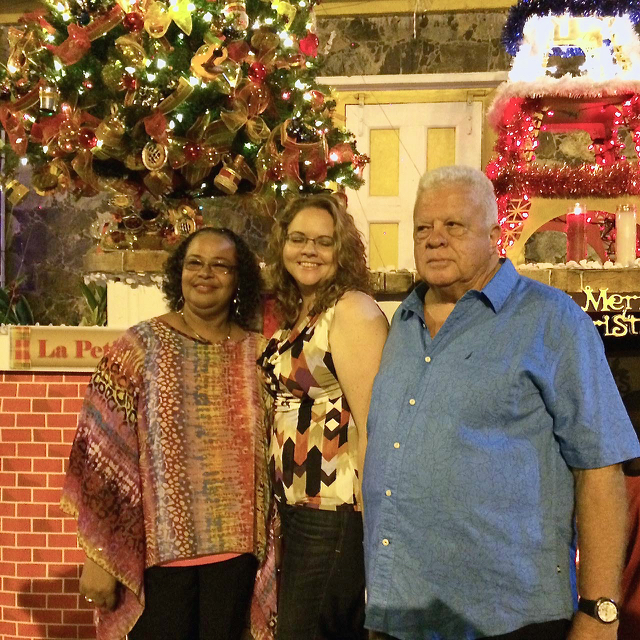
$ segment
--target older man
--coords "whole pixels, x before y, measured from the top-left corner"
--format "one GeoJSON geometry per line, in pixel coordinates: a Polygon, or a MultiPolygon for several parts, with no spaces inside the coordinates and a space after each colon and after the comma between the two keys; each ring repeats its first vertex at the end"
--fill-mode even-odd
{"type": "Polygon", "coordinates": [[[620,577],[625,545],[625,490],[619,462],[640,455],[640,448],[607,365],[601,341],[590,319],[563,293],[518,275],[510,260],[500,260],[497,251],[500,230],[492,184],[480,171],[462,167],[449,167],[427,173],[421,181],[414,212],[415,261],[422,281],[396,311],[373,390],[368,423],[369,439],[364,477],[365,548],[367,568],[367,624],[375,637],[408,640],[468,640],[491,637],[503,640],[615,640],[620,577]],[[580,550],[579,612],[575,613],[576,589],[574,524],[576,520],[580,550]]]}

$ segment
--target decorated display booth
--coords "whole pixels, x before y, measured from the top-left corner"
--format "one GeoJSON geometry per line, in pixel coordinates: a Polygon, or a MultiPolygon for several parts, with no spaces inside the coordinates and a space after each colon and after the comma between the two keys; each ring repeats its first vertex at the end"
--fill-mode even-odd
{"type": "Polygon", "coordinates": [[[563,2],[520,2],[510,11],[503,38],[508,52],[515,56],[508,81],[499,87],[488,117],[498,134],[493,157],[486,170],[496,189],[503,235],[503,252],[518,263],[524,262],[526,243],[537,230],[566,230],[568,234],[566,264],[585,267],[590,246],[589,266],[611,267],[614,259],[618,266],[636,265],[634,210],[640,190],[640,171],[638,161],[640,142],[640,42],[634,26],[640,17],[639,2],[590,2],[567,0],[563,2]],[[538,158],[541,144],[547,148],[547,158],[538,158]],[[549,146],[557,153],[548,156],[549,146]]]}

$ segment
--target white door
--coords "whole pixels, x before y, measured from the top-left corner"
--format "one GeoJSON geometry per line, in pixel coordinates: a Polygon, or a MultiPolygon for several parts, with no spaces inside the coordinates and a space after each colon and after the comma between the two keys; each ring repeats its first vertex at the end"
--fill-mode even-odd
{"type": "Polygon", "coordinates": [[[458,164],[481,168],[482,115],[482,102],[450,102],[439,103],[348,105],[346,109],[346,127],[356,135],[359,151],[371,157],[372,163],[365,168],[364,177],[367,183],[358,191],[348,190],[349,209],[365,239],[371,269],[414,269],[412,231],[412,212],[419,180],[426,170],[447,164],[458,164]]]}

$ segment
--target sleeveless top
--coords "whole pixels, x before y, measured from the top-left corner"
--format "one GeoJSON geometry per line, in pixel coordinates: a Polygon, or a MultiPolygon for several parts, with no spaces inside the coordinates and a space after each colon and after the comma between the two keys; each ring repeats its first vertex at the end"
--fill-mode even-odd
{"type": "Polygon", "coordinates": [[[324,312],[309,317],[295,328],[280,330],[270,340],[260,360],[265,376],[265,382],[274,399],[273,432],[270,445],[270,468],[276,497],[281,503],[327,510],[359,510],[355,496],[358,476],[357,461],[358,434],[345,397],[337,378],[329,343],[329,331],[335,311],[335,304],[324,312]]]}

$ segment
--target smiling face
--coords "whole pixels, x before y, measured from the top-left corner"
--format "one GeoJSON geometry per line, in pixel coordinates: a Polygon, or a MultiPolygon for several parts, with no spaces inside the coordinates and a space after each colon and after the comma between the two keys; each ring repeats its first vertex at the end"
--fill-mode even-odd
{"type": "Polygon", "coordinates": [[[213,233],[203,233],[198,236],[190,243],[184,259],[181,282],[185,306],[190,311],[198,316],[205,317],[229,309],[236,287],[237,280],[236,271],[237,259],[235,246],[231,240],[219,234],[213,233]],[[231,268],[227,274],[222,273],[223,269],[213,265],[225,265],[231,268]]]}
{"type": "MultiPolygon", "coordinates": [[[[336,272],[335,247],[323,247],[320,243],[308,241],[300,246],[286,240],[283,249],[283,262],[285,268],[295,281],[303,297],[312,296],[320,285],[332,279],[336,272]]],[[[310,239],[315,239],[321,236],[327,236],[333,238],[335,230],[334,220],[331,214],[324,209],[316,207],[307,207],[297,213],[290,223],[287,229],[287,235],[302,234],[310,239]]]]}
{"type": "Polygon", "coordinates": [[[414,211],[414,250],[416,267],[421,278],[436,290],[442,290],[448,297],[458,300],[468,290],[481,288],[488,282],[498,264],[499,258],[496,247],[500,234],[500,226],[495,222],[490,222],[484,210],[479,206],[469,187],[453,184],[426,191],[419,196],[414,211]]]}

